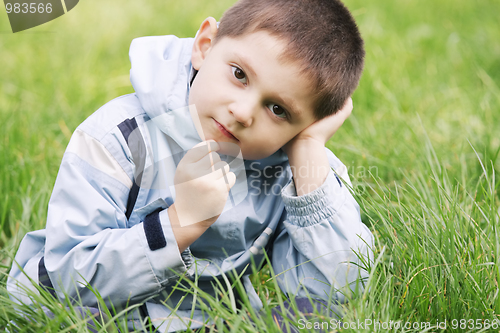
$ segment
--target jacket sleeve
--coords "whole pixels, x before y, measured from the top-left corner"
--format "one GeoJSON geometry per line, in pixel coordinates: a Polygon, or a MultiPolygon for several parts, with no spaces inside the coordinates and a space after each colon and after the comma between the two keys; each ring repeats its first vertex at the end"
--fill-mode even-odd
{"type": "Polygon", "coordinates": [[[297,196],[294,185],[293,180],[282,190],[282,197],[286,211],[285,218],[274,242],[272,256],[272,265],[280,286],[285,293],[303,297],[308,296],[326,299],[332,298],[339,302],[344,302],[345,294],[354,289],[357,283],[362,288],[361,280],[369,276],[358,256],[364,257],[366,261],[373,260],[372,246],[373,236],[367,227],[361,222],[359,206],[351,194],[347,186],[340,179],[351,185],[345,166],[326,148],[332,169],[322,186],[304,196],[297,196]]]}
{"type": "Polygon", "coordinates": [[[185,260],[190,257],[187,253],[179,253],[178,246],[171,229],[166,209],[151,214],[131,227],[126,215],[126,206],[133,180],[128,168],[117,162],[116,156],[126,155],[124,146],[114,145],[114,155],[98,140],[77,128],[64,155],[49,204],[44,258],[46,270],[54,288],[61,299],[67,296],[81,299],[84,305],[91,306],[96,304],[97,300],[92,290],[96,290],[106,302],[117,306],[129,303],[140,302],[159,293],[170,281],[187,270],[189,265],[185,260]],[[150,246],[156,238],[165,240],[163,246],[150,246]],[[157,235],[163,232],[163,237],[157,235]]]}

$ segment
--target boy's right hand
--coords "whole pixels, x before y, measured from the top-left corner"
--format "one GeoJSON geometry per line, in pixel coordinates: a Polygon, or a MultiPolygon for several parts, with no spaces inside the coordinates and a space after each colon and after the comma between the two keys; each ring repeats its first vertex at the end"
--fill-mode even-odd
{"type": "Polygon", "coordinates": [[[236,181],[236,177],[234,173],[230,171],[229,165],[225,162],[221,161],[220,157],[216,152],[220,148],[218,143],[212,140],[202,142],[189,150],[182,159],[177,167],[174,179],[176,195],[174,203],[175,209],[180,226],[185,226],[201,222],[207,227],[214,223],[222,212],[226,203],[229,191],[236,181]]]}

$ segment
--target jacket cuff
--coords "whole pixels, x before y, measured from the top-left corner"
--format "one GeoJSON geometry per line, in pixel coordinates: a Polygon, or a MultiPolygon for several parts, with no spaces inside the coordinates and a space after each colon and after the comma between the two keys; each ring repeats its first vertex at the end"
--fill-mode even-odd
{"type": "Polygon", "coordinates": [[[331,217],[338,211],[343,204],[346,198],[346,188],[337,175],[331,170],[322,185],[318,188],[311,192],[301,196],[297,196],[296,190],[293,179],[284,187],[281,193],[282,199],[284,203],[287,214],[287,222],[303,227],[311,226],[331,217]]]}
{"type": "Polygon", "coordinates": [[[163,286],[169,283],[169,281],[178,279],[180,275],[187,273],[188,275],[192,274],[190,268],[194,262],[194,258],[191,253],[189,248],[180,253],[170,222],[167,209],[158,210],[146,216],[143,223],[147,249],[146,253],[152,269],[159,283],[163,286]]]}

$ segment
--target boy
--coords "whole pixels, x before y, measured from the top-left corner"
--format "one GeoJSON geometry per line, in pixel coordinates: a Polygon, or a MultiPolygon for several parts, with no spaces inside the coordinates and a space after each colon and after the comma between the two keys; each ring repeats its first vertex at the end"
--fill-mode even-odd
{"type": "Polygon", "coordinates": [[[241,0],[224,14],[219,26],[213,18],[205,19],[194,39],[179,39],[173,36],[147,37],[134,40],[131,46],[131,80],[136,93],[120,97],[103,106],[77,128],[64,155],[50,202],[46,229],[29,233],[22,242],[8,281],[8,290],[22,302],[30,302],[18,285],[30,285],[27,275],[60,299],[66,296],[79,298],[85,306],[96,306],[97,300],[90,287],[97,289],[104,300],[116,306],[145,302],[141,313],[150,317],[157,330],[170,332],[203,326],[203,314],[191,296],[173,288],[181,274],[196,280],[200,289],[214,295],[212,282],[225,274],[245,272],[242,281],[252,305],[257,310],[263,306],[249,280],[247,267],[253,262],[262,265],[265,251],[269,255],[281,289],[288,294],[344,301],[343,295],[367,274],[359,265],[357,254],[371,259],[372,234],[361,222],[358,205],[331,167],[349,184],[346,168],[324,145],[352,111],[351,95],[358,83],[362,70],[364,53],[362,39],[348,10],[337,0],[241,0]]]}

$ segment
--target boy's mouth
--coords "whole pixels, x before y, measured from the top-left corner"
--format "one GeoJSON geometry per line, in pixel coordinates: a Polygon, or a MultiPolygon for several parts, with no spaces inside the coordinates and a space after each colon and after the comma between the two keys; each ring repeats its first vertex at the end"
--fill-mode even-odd
{"type": "Polygon", "coordinates": [[[222,133],[224,135],[228,138],[231,139],[238,141],[239,141],[235,136],[222,125],[216,120],[212,118],[214,121],[216,125],[222,133]]]}

